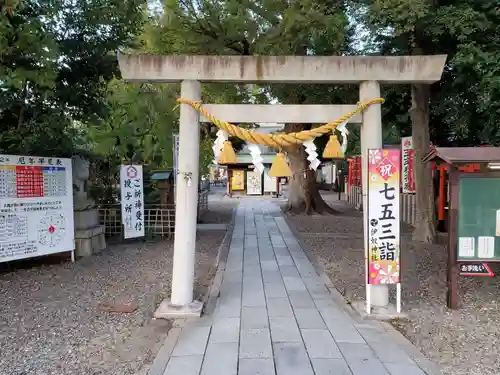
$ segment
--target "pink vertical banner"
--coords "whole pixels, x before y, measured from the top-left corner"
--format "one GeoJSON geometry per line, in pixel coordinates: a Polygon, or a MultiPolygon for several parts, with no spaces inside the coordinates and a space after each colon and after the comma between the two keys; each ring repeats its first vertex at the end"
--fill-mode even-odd
{"type": "Polygon", "coordinates": [[[368,154],[368,221],[367,225],[368,229],[368,284],[398,284],[400,280],[400,171],[401,149],[369,149],[368,154]]]}

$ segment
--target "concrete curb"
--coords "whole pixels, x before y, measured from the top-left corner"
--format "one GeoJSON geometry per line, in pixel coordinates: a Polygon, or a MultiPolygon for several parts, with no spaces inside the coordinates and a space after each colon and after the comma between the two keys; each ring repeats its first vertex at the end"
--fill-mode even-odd
{"type": "Polygon", "coordinates": [[[234,228],[234,224],[236,216],[237,208],[233,208],[233,211],[231,221],[228,225],[226,234],[220,246],[216,263],[217,270],[210,287],[207,293],[204,297],[204,302],[206,302],[203,312],[206,314],[210,314],[214,311],[222,282],[226,264],[226,261],[228,256],[234,228]]]}
{"type": "Polygon", "coordinates": [[[328,289],[334,301],[345,312],[358,324],[378,324],[384,329],[385,333],[390,335],[392,340],[401,347],[427,375],[442,375],[443,373],[439,366],[425,357],[414,345],[388,322],[369,320],[364,319],[357,313],[336,288],[326,273],[324,267],[318,263],[313,253],[305,243],[300,233],[295,228],[288,218],[285,212],[281,211],[283,216],[287,224],[299,243],[307,257],[328,289]]]}
{"type": "MultiPolygon", "coordinates": [[[[201,299],[204,304],[201,320],[205,318],[204,314],[209,315],[215,308],[225,268],[226,261],[229,251],[234,225],[236,214],[236,208],[233,208],[231,222],[227,226],[227,230],[222,242],[218,250],[218,254],[214,265],[217,269],[216,273],[208,290],[201,299]]],[[[135,375],[163,375],[176,343],[183,329],[191,324],[197,324],[201,319],[189,319],[181,318],[173,320],[173,326],[169,331],[152,364],[148,367],[146,367],[135,375]]]]}
{"type": "MultiPolygon", "coordinates": [[[[179,336],[182,330],[182,327],[177,327],[173,326],[169,331],[165,340],[157,354],[153,362],[147,371],[143,371],[142,374],[155,375],[163,375],[164,371],[172,353],[179,336]]],[[[174,320],[174,325],[176,323],[174,320]]]]}

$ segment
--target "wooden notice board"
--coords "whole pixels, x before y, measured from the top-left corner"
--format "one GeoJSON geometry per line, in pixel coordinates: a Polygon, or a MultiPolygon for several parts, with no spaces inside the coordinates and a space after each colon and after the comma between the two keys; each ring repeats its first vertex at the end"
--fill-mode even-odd
{"type": "Polygon", "coordinates": [[[475,261],[500,262],[500,177],[475,177],[471,174],[470,176],[461,175],[459,183],[458,228],[457,255],[457,260],[461,262],[468,261],[475,261]]]}

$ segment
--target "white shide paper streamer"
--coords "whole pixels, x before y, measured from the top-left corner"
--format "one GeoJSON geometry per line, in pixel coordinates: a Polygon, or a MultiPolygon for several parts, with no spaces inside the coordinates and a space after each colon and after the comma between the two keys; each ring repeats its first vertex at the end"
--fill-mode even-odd
{"type": "Polygon", "coordinates": [[[262,163],[264,159],[261,156],[261,151],[259,145],[253,144],[247,144],[247,146],[249,150],[252,157],[252,162],[255,167],[256,170],[261,174],[262,174],[264,170],[264,166],[262,163]]]}
{"type": "Polygon", "coordinates": [[[229,139],[228,133],[223,130],[218,130],[217,134],[216,132],[217,137],[214,142],[214,144],[212,148],[214,156],[213,162],[216,166],[218,164],[218,160],[222,150],[224,142],[228,140],[228,137],[229,139]]]}
{"type": "Polygon", "coordinates": [[[345,154],[347,147],[347,136],[349,133],[346,127],[347,123],[348,122],[344,122],[339,125],[338,125],[336,129],[340,132],[342,137],[342,141],[341,148],[344,154],[345,154]]]}
{"type": "Polygon", "coordinates": [[[309,165],[310,169],[315,170],[318,168],[321,163],[319,159],[318,158],[318,154],[316,151],[316,147],[314,143],[314,139],[311,140],[303,142],[304,147],[305,145],[305,150],[308,155],[307,160],[309,161],[309,165]]]}

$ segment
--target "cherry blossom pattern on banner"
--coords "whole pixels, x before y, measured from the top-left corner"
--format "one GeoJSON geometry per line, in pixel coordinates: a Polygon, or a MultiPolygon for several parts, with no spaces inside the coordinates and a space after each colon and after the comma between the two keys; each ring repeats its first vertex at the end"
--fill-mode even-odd
{"type": "Polygon", "coordinates": [[[368,152],[368,241],[368,273],[367,278],[369,284],[399,284],[400,274],[399,261],[400,251],[399,236],[400,238],[399,209],[400,169],[400,149],[373,149],[368,152]]]}

